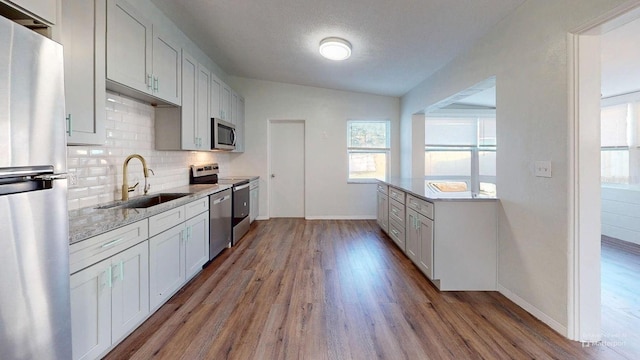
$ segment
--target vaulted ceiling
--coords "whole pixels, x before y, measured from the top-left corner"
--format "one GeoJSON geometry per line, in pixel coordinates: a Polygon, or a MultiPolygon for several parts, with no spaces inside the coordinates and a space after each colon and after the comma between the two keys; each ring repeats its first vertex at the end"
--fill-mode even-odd
{"type": "Polygon", "coordinates": [[[151,0],[229,75],[319,87],[394,96],[401,96],[469,47],[497,23],[516,9],[524,0],[314,0],[151,0]],[[353,46],[352,58],[342,62],[336,62],[322,58],[318,52],[318,45],[323,38],[332,36],[346,38],[353,46]]]}

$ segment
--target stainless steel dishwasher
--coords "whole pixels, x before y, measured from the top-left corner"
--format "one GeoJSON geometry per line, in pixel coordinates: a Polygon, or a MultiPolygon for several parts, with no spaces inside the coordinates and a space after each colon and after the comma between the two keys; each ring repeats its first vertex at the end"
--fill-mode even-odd
{"type": "MultiPolygon", "coordinates": [[[[230,188],[212,194],[209,197],[210,202],[209,206],[210,222],[209,226],[210,230],[209,247],[209,262],[225,248],[231,246],[232,238],[232,207],[232,189],[230,188]]],[[[218,179],[219,167],[217,163],[200,165],[192,165],[190,172],[190,184],[201,184],[214,185],[218,184],[218,179]]]]}
{"type": "Polygon", "coordinates": [[[209,258],[210,260],[219,254],[222,250],[231,245],[232,237],[231,238],[232,230],[232,193],[230,188],[226,190],[210,195],[210,206],[209,210],[210,214],[210,235],[209,258]]]}

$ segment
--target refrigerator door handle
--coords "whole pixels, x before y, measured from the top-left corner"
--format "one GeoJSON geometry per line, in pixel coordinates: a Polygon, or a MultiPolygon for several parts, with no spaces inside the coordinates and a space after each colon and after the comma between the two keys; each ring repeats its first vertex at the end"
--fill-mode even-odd
{"type": "Polygon", "coordinates": [[[36,180],[43,180],[47,181],[63,179],[67,179],[67,174],[48,174],[46,175],[34,176],[33,179],[36,180]]]}
{"type": "Polygon", "coordinates": [[[53,188],[53,179],[40,179],[34,178],[32,179],[23,180],[21,181],[0,183],[0,196],[5,195],[28,192],[51,189],[53,188]]]}

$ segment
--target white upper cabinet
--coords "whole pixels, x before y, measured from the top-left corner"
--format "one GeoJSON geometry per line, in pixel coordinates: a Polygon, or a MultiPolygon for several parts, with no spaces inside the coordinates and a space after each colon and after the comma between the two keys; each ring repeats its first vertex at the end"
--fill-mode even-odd
{"type": "Polygon", "coordinates": [[[105,140],[105,70],[106,0],[61,0],[61,40],[64,47],[65,101],[67,124],[67,144],[72,145],[86,144],[97,145],[103,145],[105,140]]]}
{"type": "Polygon", "coordinates": [[[212,118],[222,118],[222,100],[223,82],[216,76],[212,72],[211,77],[211,91],[210,89],[211,94],[210,109],[212,118]]]}
{"type": "Polygon", "coordinates": [[[231,122],[232,121],[231,117],[232,99],[232,91],[230,87],[226,83],[222,83],[221,107],[221,119],[231,122]]]}
{"type": "Polygon", "coordinates": [[[56,24],[57,19],[56,14],[56,7],[57,3],[56,0],[1,0],[0,2],[8,4],[13,7],[25,12],[29,13],[45,21],[50,24],[56,24]]]}
{"type": "Polygon", "coordinates": [[[127,2],[120,0],[109,0],[107,11],[107,78],[141,92],[150,93],[152,86],[151,61],[152,39],[152,23],[127,2]]]}
{"type": "MultiPolygon", "coordinates": [[[[198,123],[197,118],[197,109],[198,99],[197,95],[198,85],[198,64],[193,57],[186,53],[183,53],[182,66],[182,96],[181,119],[181,141],[180,148],[186,150],[197,150],[199,142],[197,127],[198,123]]],[[[175,121],[169,118],[167,126],[171,128],[166,130],[167,136],[176,135],[171,123],[175,121]]],[[[156,124],[156,131],[163,123],[156,124]]]]}
{"type": "MultiPolygon", "coordinates": [[[[180,57],[181,51],[176,42],[158,28],[154,28],[153,23],[143,14],[126,1],[122,0],[109,0],[107,10],[107,79],[143,94],[152,96],[176,105],[180,105],[180,57]]],[[[127,93],[116,86],[116,90],[124,92],[128,95],[136,97],[136,93],[127,93]]]]}
{"type": "Polygon", "coordinates": [[[157,150],[210,150],[210,71],[189,54],[183,50],[182,55],[181,88],[181,108],[169,107],[160,107],[156,108],[155,127],[155,144],[157,150]]]}
{"type": "Polygon", "coordinates": [[[200,64],[198,65],[197,87],[197,109],[196,113],[197,119],[196,118],[197,125],[198,149],[205,149],[207,150],[211,148],[210,135],[210,79],[211,73],[207,68],[200,64]]]}
{"type": "Polygon", "coordinates": [[[181,49],[170,37],[163,34],[154,27],[153,54],[153,82],[152,87],[154,95],[160,98],[176,104],[181,104],[180,96],[181,94],[181,71],[180,67],[181,61],[181,49]]]}

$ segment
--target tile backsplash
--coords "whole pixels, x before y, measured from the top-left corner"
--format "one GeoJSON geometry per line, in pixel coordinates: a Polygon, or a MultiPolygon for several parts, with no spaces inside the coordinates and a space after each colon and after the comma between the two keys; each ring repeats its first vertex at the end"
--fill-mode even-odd
{"type": "MultiPolygon", "coordinates": [[[[121,198],[123,161],[131,154],[140,154],[145,158],[147,165],[156,175],[149,175],[150,192],[157,192],[189,184],[188,165],[210,162],[219,162],[221,169],[227,168],[228,154],[221,153],[186,151],[156,151],[154,144],[154,124],[155,110],[151,105],[108,92],[106,111],[106,139],[103,146],[67,146],[67,162],[68,172],[77,176],[77,185],[69,185],[68,196],[68,205],[71,210],[116,200],[121,198]]],[[[128,180],[130,187],[139,181],[135,192],[129,196],[143,195],[144,180],[141,162],[137,159],[131,159],[128,168],[128,180]]]]}

